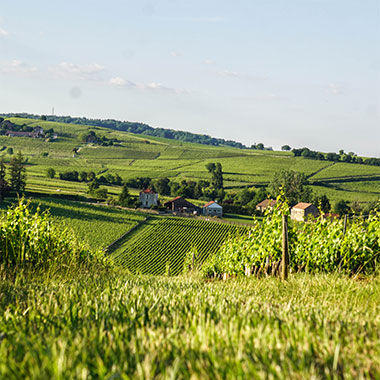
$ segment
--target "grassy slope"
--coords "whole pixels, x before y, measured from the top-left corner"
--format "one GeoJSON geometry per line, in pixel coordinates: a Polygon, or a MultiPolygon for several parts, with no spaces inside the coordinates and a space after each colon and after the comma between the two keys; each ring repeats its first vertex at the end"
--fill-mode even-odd
{"type": "MultiPolygon", "coordinates": [[[[241,150],[227,147],[213,147],[158,138],[147,137],[95,127],[82,126],[25,119],[13,118],[12,121],[19,124],[40,125],[46,128],[52,127],[61,137],[56,141],[50,143],[38,140],[0,136],[0,146],[13,147],[15,151],[21,150],[29,159],[28,174],[28,189],[34,191],[72,193],[86,195],[86,185],[57,180],[50,180],[45,177],[47,167],[53,167],[59,172],[66,170],[88,171],[118,173],[124,178],[147,176],[155,178],[166,176],[176,180],[186,179],[210,179],[205,167],[208,162],[221,162],[224,170],[225,186],[232,188],[264,184],[271,180],[273,173],[281,169],[291,169],[303,172],[310,176],[310,181],[328,179],[333,180],[348,176],[380,176],[380,167],[340,163],[333,165],[329,162],[310,160],[299,157],[293,157],[292,153],[282,152],[241,150]],[[106,147],[92,146],[80,143],[77,138],[80,133],[87,130],[93,130],[99,135],[104,135],[110,138],[118,138],[121,142],[120,146],[106,147]],[[74,158],[72,152],[72,148],[80,148],[80,154],[74,158]],[[42,152],[47,152],[50,156],[42,157],[42,152]]],[[[328,189],[315,185],[316,192],[325,192],[334,200],[343,198],[367,201],[379,199],[380,193],[380,181],[368,181],[364,178],[362,187],[360,182],[354,182],[354,193],[351,182],[328,189]]],[[[116,187],[109,187],[110,193],[116,195],[120,190],[116,187]]],[[[9,159],[4,149],[0,154],[9,159]]]]}
{"type": "Polygon", "coordinates": [[[380,304],[380,282],[378,277],[360,283],[347,278],[330,275],[293,275],[286,284],[274,278],[233,280],[226,282],[205,282],[189,278],[153,278],[135,277],[120,273],[72,273],[67,276],[46,273],[42,276],[28,276],[20,272],[17,281],[10,281],[0,270],[0,377],[9,379],[26,378],[98,378],[223,379],[227,378],[316,379],[336,378],[357,379],[380,377],[380,304]]]}

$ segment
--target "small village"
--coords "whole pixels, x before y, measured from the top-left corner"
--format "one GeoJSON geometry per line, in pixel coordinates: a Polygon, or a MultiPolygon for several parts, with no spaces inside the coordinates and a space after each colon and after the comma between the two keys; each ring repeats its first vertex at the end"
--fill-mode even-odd
{"type": "MultiPolygon", "coordinates": [[[[210,201],[202,206],[197,206],[180,196],[178,196],[162,204],[168,212],[178,216],[202,216],[219,218],[223,218],[223,207],[216,201],[210,201]]],[[[302,222],[316,218],[320,215],[320,211],[314,204],[305,202],[300,202],[292,207],[291,206],[290,215],[291,220],[302,222]]],[[[140,208],[149,209],[159,206],[160,202],[158,193],[150,189],[146,189],[139,192],[140,208]]],[[[256,205],[256,210],[262,214],[273,209],[277,202],[273,199],[266,199],[256,205]]],[[[326,213],[323,217],[334,218],[339,217],[339,214],[326,213]]]]}

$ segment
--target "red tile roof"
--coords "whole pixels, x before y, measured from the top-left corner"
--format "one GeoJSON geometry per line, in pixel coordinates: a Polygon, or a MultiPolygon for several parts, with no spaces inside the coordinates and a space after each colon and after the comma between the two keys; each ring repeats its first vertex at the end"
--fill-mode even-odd
{"type": "Polygon", "coordinates": [[[273,207],[277,202],[276,200],[270,199],[265,199],[265,200],[257,204],[256,207],[273,207]]]}
{"type": "Polygon", "coordinates": [[[216,204],[221,207],[223,206],[218,205],[218,203],[214,201],[211,201],[207,203],[202,207],[205,208],[213,204],[216,204]]]}
{"type": "Polygon", "coordinates": [[[153,190],[149,189],[143,189],[145,190],[141,191],[141,193],[152,194],[156,194],[153,190]]]}
{"type": "Polygon", "coordinates": [[[301,202],[297,204],[292,208],[301,209],[303,209],[304,210],[313,205],[310,203],[301,202]]]}

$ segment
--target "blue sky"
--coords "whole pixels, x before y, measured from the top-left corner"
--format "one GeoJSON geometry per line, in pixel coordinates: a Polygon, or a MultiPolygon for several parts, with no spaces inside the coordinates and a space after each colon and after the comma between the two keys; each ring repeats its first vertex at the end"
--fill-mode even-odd
{"type": "Polygon", "coordinates": [[[323,151],[345,150],[367,155],[380,156],[380,0],[238,0],[232,1],[164,0],[148,1],[110,0],[106,1],[88,0],[24,1],[2,0],[0,4],[0,112],[23,112],[50,114],[53,106],[56,114],[140,121],[155,126],[184,130],[237,140],[249,145],[260,142],[275,149],[286,143],[294,147],[306,146],[323,151]]]}

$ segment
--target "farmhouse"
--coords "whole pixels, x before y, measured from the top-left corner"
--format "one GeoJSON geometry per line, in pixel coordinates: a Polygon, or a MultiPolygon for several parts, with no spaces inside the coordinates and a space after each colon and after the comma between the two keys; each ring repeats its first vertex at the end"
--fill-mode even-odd
{"type": "Polygon", "coordinates": [[[291,219],[293,220],[300,221],[304,221],[308,219],[310,217],[318,217],[319,215],[319,211],[317,207],[310,203],[308,203],[300,202],[291,209],[291,219]]]}
{"type": "Polygon", "coordinates": [[[266,211],[268,209],[272,210],[275,205],[277,202],[276,200],[270,199],[265,199],[265,200],[261,202],[256,205],[256,210],[262,212],[266,211]]]}
{"type": "Polygon", "coordinates": [[[39,126],[37,126],[30,132],[17,131],[7,130],[5,133],[6,136],[13,137],[25,137],[38,138],[42,138],[45,136],[44,133],[43,128],[39,126]]]}
{"type": "Polygon", "coordinates": [[[139,195],[139,199],[142,207],[146,208],[150,208],[152,206],[157,206],[158,204],[158,194],[152,190],[150,189],[146,189],[142,191],[141,191],[139,195]]]}
{"type": "Polygon", "coordinates": [[[192,213],[198,211],[198,207],[188,201],[180,196],[177,196],[177,197],[165,203],[164,206],[168,209],[172,211],[181,212],[187,212],[192,213]]]}
{"type": "Polygon", "coordinates": [[[223,207],[218,204],[218,203],[214,201],[211,201],[209,202],[203,206],[202,210],[203,215],[209,216],[213,216],[222,217],[223,213],[223,207]]]}

